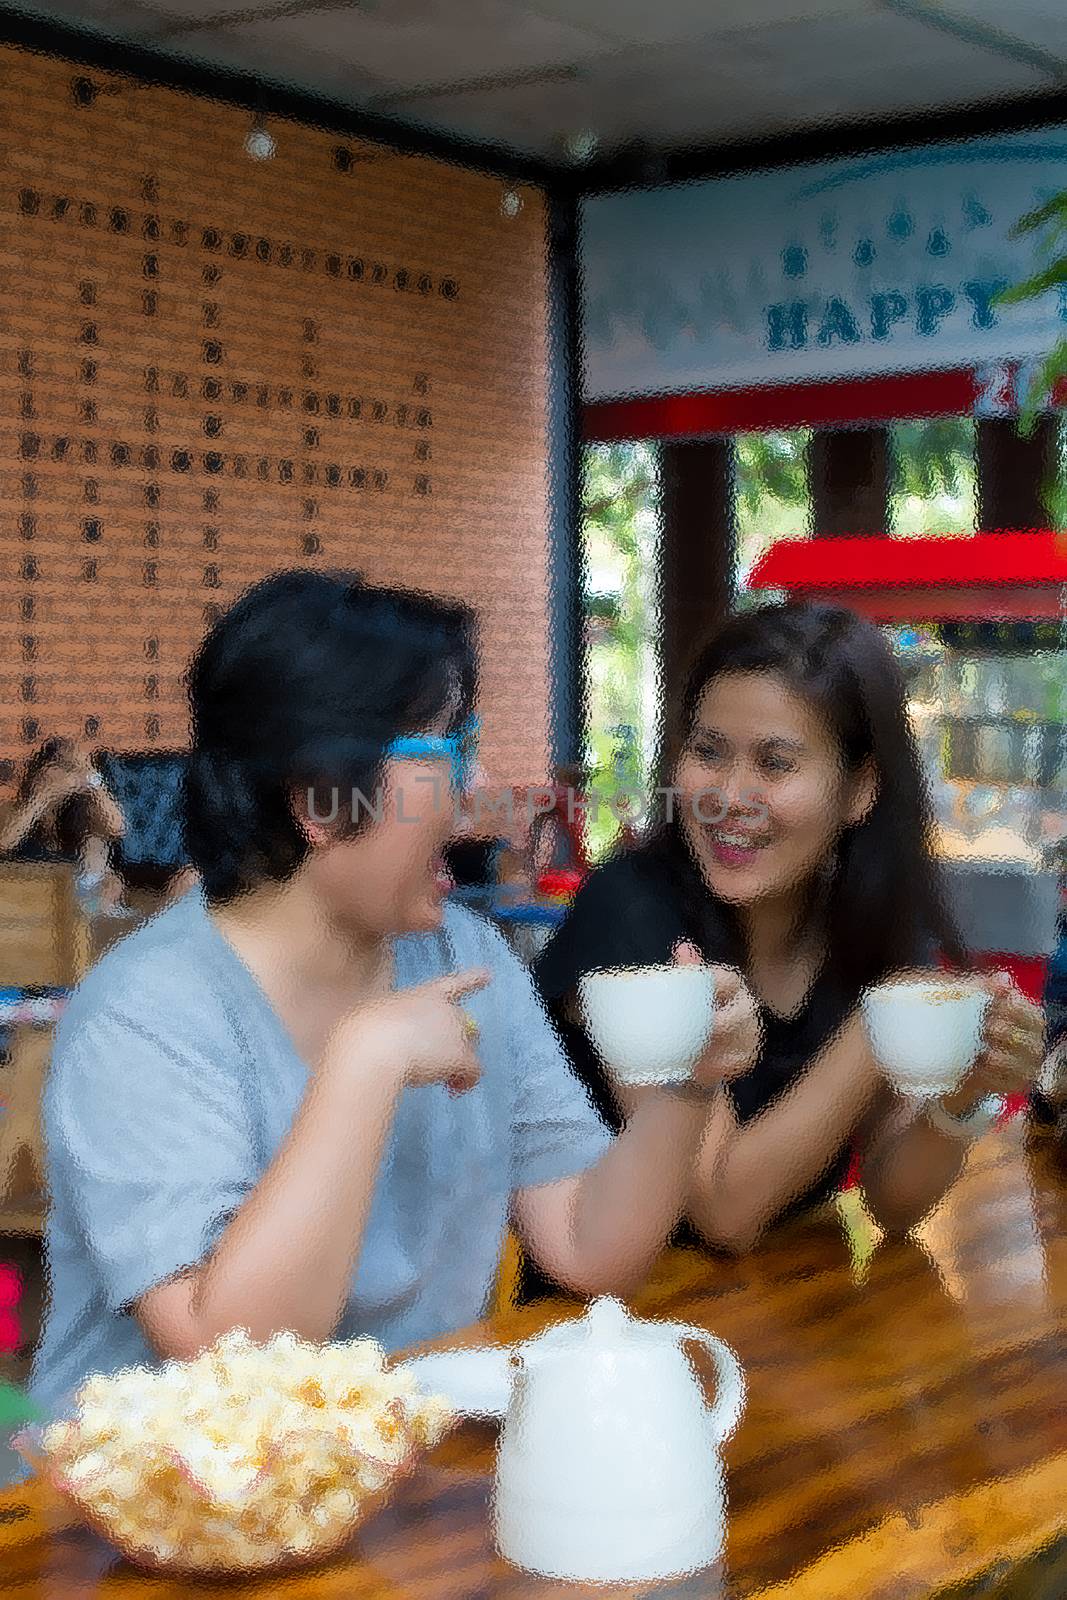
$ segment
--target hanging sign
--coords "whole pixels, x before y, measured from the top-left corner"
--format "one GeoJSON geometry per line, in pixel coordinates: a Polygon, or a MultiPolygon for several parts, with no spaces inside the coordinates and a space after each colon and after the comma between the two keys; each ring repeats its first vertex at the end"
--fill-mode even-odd
{"type": "Polygon", "coordinates": [[[581,241],[584,293],[585,387],[588,400],[815,381],[962,367],[982,367],[987,415],[1017,408],[1021,364],[1040,357],[1067,332],[1067,283],[1032,302],[1004,307],[999,293],[1033,274],[1041,264],[1036,236],[1010,236],[1021,215],[1067,187],[1067,127],[1036,132],[934,145],[832,162],[763,171],[680,185],[591,197],[584,202],[581,241]]]}

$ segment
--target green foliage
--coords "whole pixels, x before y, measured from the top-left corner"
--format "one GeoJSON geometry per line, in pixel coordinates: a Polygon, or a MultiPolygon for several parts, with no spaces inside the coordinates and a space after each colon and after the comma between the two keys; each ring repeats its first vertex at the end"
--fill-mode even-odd
{"type": "Polygon", "coordinates": [[[1032,232],[1048,224],[1058,227],[1059,231],[1067,234],[1067,191],[1053,196],[1018,220],[1011,231],[1011,237],[1021,237],[1028,232],[1032,232]]]}
{"type": "Polygon", "coordinates": [[[645,781],[641,756],[645,717],[644,679],[648,670],[652,620],[649,615],[651,538],[650,532],[656,485],[656,464],[653,446],[639,443],[589,447],[585,452],[583,483],[583,541],[586,570],[584,609],[586,624],[587,706],[588,718],[586,758],[589,791],[598,803],[597,814],[590,818],[588,832],[594,854],[602,854],[617,834],[618,823],[606,802],[620,789],[639,789],[645,781]],[[595,574],[611,583],[610,591],[591,586],[589,578],[595,574]]]}
{"type": "Polygon", "coordinates": [[[584,608],[587,619],[610,624],[613,631],[623,623],[619,597],[613,594],[591,593],[585,597],[584,608]]]}
{"type": "MultiPolygon", "coordinates": [[[[964,491],[964,478],[973,453],[973,433],[970,418],[946,417],[897,423],[893,429],[893,468],[896,492],[927,501],[945,494],[957,499],[964,491]]],[[[737,502],[740,521],[766,516],[769,502],[777,502],[783,509],[809,506],[809,488],[806,455],[809,430],[740,435],[737,439],[737,502]]]]}
{"type": "MultiPolygon", "coordinates": [[[[1021,217],[1011,231],[1012,238],[1037,234],[1036,247],[1038,264],[1033,274],[1021,283],[1008,288],[998,298],[998,303],[1005,305],[1021,303],[1038,298],[1057,288],[1063,290],[1067,283],[1067,191],[1063,191],[1021,217]]],[[[1067,336],[1059,340],[1033,374],[1021,411],[1020,428],[1025,433],[1031,432],[1039,414],[1047,408],[1049,394],[1060,379],[1067,376],[1067,336]]]]}
{"type": "Polygon", "coordinates": [[[808,479],[806,457],[807,431],[752,433],[739,436],[736,443],[736,479],[738,508],[741,515],[756,518],[765,511],[765,502],[769,499],[790,507],[805,507],[808,502],[808,479]]]}
{"type": "MultiPolygon", "coordinates": [[[[973,420],[964,416],[902,421],[891,428],[892,518],[894,531],[902,534],[959,532],[973,525],[975,485],[973,420]],[[946,507],[943,500],[958,502],[946,507]]],[[[804,537],[811,531],[811,500],[807,464],[810,430],[739,435],[735,440],[738,561],[742,583],[739,603],[746,603],[744,581],[758,558],[777,539],[804,537]]]]}
{"type": "Polygon", "coordinates": [[[636,514],[646,506],[654,483],[654,465],[650,447],[642,444],[613,444],[590,447],[584,454],[583,513],[586,523],[600,532],[624,556],[631,558],[637,553],[636,514]]]}
{"type": "Polygon", "coordinates": [[[973,423],[967,417],[946,417],[897,423],[892,430],[894,487],[897,493],[927,501],[944,495],[959,499],[964,489],[964,476],[969,462],[973,462],[974,446],[973,423]]]}
{"type": "Polygon", "coordinates": [[[747,590],[747,581],[752,568],[769,547],[779,539],[805,537],[810,534],[810,503],[807,456],[810,429],[740,434],[734,440],[734,477],[735,493],[737,602],[741,608],[767,599],[765,592],[747,590]]]}
{"type": "Polygon", "coordinates": [[[977,498],[974,420],[966,415],[897,422],[891,429],[891,478],[890,523],[896,537],[954,535],[975,529],[977,498]]]}

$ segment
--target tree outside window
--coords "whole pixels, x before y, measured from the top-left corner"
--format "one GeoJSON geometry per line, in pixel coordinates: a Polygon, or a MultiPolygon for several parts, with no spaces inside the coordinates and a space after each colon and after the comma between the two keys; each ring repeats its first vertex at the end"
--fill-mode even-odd
{"type": "Polygon", "coordinates": [[[583,597],[585,624],[586,718],[585,765],[589,791],[598,808],[587,824],[590,849],[595,858],[602,855],[618,837],[619,823],[609,806],[619,792],[646,793],[659,730],[659,657],[657,459],[655,446],[649,443],[590,446],[585,452],[583,492],[583,597]]]}

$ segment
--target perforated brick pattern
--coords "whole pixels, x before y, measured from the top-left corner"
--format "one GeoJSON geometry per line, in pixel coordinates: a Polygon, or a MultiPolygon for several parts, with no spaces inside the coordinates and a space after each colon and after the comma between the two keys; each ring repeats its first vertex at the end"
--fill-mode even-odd
{"type": "Polygon", "coordinates": [[[243,150],[252,119],[243,110],[8,48],[0,51],[0,642],[3,654],[0,756],[17,759],[49,732],[75,733],[115,750],[179,747],[187,738],[181,671],[207,620],[258,576],[285,565],[330,565],[473,600],[483,617],[485,765],[501,783],[541,779],[547,758],[546,398],[544,215],[540,193],[526,188],[516,217],[499,180],[351,141],[315,127],[274,121],[275,157],[256,163],[243,150]]]}

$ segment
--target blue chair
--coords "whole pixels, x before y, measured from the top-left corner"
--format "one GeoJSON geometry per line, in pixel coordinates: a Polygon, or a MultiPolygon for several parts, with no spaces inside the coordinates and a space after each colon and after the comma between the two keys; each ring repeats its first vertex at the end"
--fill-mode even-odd
{"type": "Polygon", "coordinates": [[[181,751],[115,752],[100,755],[98,767],[125,817],[126,831],[116,850],[116,866],[128,881],[166,879],[186,864],[184,841],[184,775],[187,757],[181,751]]]}

